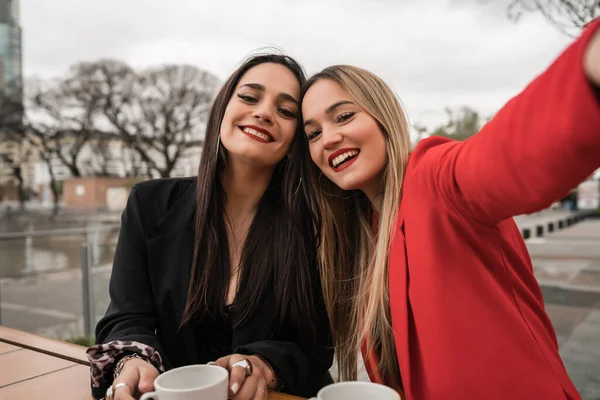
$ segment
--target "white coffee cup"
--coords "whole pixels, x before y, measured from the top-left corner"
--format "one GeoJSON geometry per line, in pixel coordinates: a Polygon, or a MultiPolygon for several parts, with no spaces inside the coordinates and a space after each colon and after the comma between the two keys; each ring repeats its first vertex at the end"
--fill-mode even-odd
{"type": "Polygon", "coordinates": [[[317,394],[317,396],[308,400],[363,400],[367,399],[388,400],[401,400],[400,395],[395,390],[383,385],[370,382],[339,382],[323,387],[317,394]]]}
{"type": "Polygon", "coordinates": [[[181,367],[170,370],[160,375],[155,379],[154,384],[155,391],[143,394],[139,400],[227,400],[228,396],[228,383],[229,375],[226,369],[216,365],[191,365],[189,366],[181,367]]]}

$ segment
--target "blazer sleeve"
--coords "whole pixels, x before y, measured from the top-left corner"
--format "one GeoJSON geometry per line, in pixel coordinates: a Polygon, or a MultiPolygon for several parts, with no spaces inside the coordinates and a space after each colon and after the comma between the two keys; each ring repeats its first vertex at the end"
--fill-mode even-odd
{"type": "Polygon", "coordinates": [[[137,342],[147,345],[157,351],[161,356],[165,368],[170,368],[170,364],[155,334],[157,323],[148,268],[144,222],[137,190],[134,186],[130,195],[125,209],[122,215],[122,222],[115,253],[113,266],[109,286],[110,303],[106,314],[98,323],[96,329],[96,343],[101,344],[114,341],[137,342]]]}
{"type": "Polygon", "coordinates": [[[305,397],[315,396],[319,389],[328,384],[333,383],[329,370],[333,362],[333,340],[330,332],[329,323],[324,304],[319,303],[317,323],[317,333],[315,343],[310,343],[303,338],[298,338],[294,341],[265,340],[238,347],[233,353],[251,355],[256,354],[266,360],[272,368],[280,381],[284,386],[283,391],[290,394],[305,397]]]}
{"type": "Polygon", "coordinates": [[[548,69],[533,81],[517,96],[508,102],[480,132],[464,142],[456,142],[434,137],[425,140],[422,146],[417,146],[407,169],[407,179],[412,177],[442,197],[447,203],[479,221],[494,223],[513,216],[536,211],[547,207],[593,173],[600,165],[600,105],[598,90],[586,77],[583,68],[584,51],[593,35],[600,27],[600,18],[588,25],[583,34],[555,60],[548,69]]]}

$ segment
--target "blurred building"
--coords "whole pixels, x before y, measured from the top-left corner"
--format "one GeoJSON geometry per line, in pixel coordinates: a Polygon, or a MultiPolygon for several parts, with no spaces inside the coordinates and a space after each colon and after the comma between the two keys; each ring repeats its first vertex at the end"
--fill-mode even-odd
{"type": "MultiPolygon", "coordinates": [[[[30,187],[38,194],[37,199],[43,204],[47,205],[52,203],[50,167],[56,181],[63,187],[63,183],[71,182],[64,187],[64,194],[71,197],[66,199],[67,206],[88,207],[99,207],[106,206],[109,201],[95,195],[88,198],[88,194],[97,193],[96,185],[107,187],[117,186],[124,182],[131,182],[149,177],[156,178],[160,177],[148,169],[148,163],[142,160],[138,154],[117,137],[107,141],[91,140],[81,148],[77,164],[82,177],[73,177],[69,169],[61,161],[56,154],[52,154],[47,162],[38,157],[28,163],[28,172],[31,171],[30,187]],[[67,193],[72,190],[74,195],[67,193]],[[120,182],[118,178],[125,179],[120,182]]],[[[185,177],[197,175],[203,141],[192,141],[183,149],[171,173],[171,177],[185,177]]],[[[156,150],[149,150],[148,155],[154,164],[162,168],[165,162],[163,155],[156,150]]],[[[60,150],[66,157],[76,138],[67,136],[60,143],[60,150]]],[[[171,152],[175,151],[177,147],[173,147],[171,152]]],[[[107,197],[115,197],[107,193],[107,197]]]]}
{"type": "MultiPolygon", "coordinates": [[[[23,81],[22,72],[22,40],[19,18],[19,0],[0,0],[0,108],[2,125],[8,123],[18,122],[22,117],[23,81]]],[[[11,164],[19,161],[26,151],[27,144],[7,140],[6,134],[0,125],[0,191],[14,191],[15,183],[11,164]]],[[[31,167],[23,172],[23,177],[26,181],[31,174],[31,167]]]]}
{"type": "Polygon", "coordinates": [[[22,72],[22,34],[19,19],[19,0],[0,0],[0,88],[2,95],[11,97],[15,96],[18,99],[22,98],[23,79],[22,72]]]}

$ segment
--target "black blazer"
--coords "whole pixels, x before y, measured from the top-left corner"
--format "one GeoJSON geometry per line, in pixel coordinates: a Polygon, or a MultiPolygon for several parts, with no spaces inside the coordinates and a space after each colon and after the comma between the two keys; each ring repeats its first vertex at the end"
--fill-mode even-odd
{"type": "MultiPolygon", "coordinates": [[[[99,322],[96,329],[96,343],[105,343],[116,340],[137,341],[153,347],[161,354],[166,369],[211,361],[199,359],[198,346],[204,343],[193,327],[178,328],[186,303],[193,252],[194,234],[193,230],[196,189],[196,178],[184,179],[162,179],[143,182],[133,188],[122,216],[122,221],[109,288],[111,302],[105,316],[99,322]]],[[[328,370],[332,364],[333,352],[325,309],[320,290],[314,297],[320,300],[316,306],[319,313],[317,350],[310,350],[296,329],[283,329],[273,337],[274,319],[273,302],[265,299],[251,321],[232,333],[232,353],[257,354],[267,360],[284,383],[286,392],[306,397],[310,397],[331,380],[328,370]]],[[[107,386],[92,389],[95,397],[102,397],[107,386]]]]}

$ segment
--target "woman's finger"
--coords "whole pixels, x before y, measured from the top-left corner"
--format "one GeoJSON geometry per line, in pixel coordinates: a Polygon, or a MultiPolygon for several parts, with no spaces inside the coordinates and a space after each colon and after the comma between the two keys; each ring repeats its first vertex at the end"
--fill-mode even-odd
{"type": "Polygon", "coordinates": [[[160,372],[152,365],[143,360],[134,358],[125,363],[121,372],[113,384],[114,400],[132,400],[141,393],[152,391],[154,388],[154,381],[160,372]]]}
{"type": "Polygon", "coordinates": [[[258,376],[252,375],[245,378],[241,387],[235,396],[233,396],[233,400],[250,400],[254,399],[257,390],[258,384],[258,376]]]}
{"type": "Polygon", "coordinates": [[[229,356],[222,357],[217,360],[216,361],[207,363],[207,364],[211,365],[215,365],[215,364],[222,367],[226,369],[229,369],[230,363],[230,358],[233,356],[231,355],[227,355],[229,356]]]}
{"type": "Polygon", "coordinates": [[[134,400],[133,394],[133,390],[129,385],[125,386],[124,382],[118,382],[113,384],[113,394],[114,392],[113,399],[116,400],[134,400]]]}
{"type": "Polygon", "coordinates": [[[262,376],[258,378],[256,391],[253,400],[266,400],[267,398],[267,385],[265,380],[262,376]]]}
{"type": "Polygon", "coordinates": [[[139,381],[139,369],[136,367],[130,366],[127,369],[127,362],[117,380],[113,384],[113,400],[134,400],[133,395],[138,387],[139,381]]]}
{"type": "Polygon", "coordinates": [[[236,396],[242,387],[246,378],[247,373],[247,369],[243,366],[235,363],[242,362],[247,359],[243,356],[238,354],[235,354],[230,357],[229,362],[228,368],[230,372],[229,382],[232,395],[236,396]]]}

